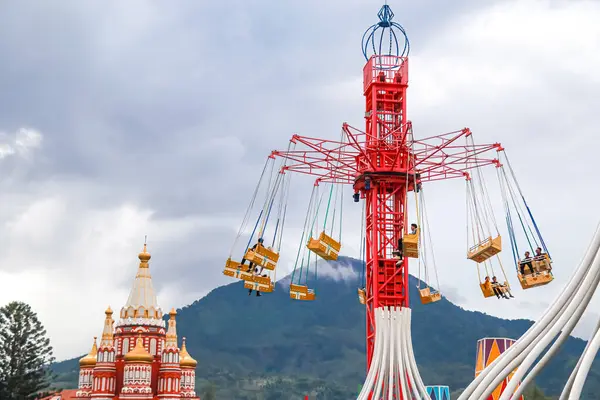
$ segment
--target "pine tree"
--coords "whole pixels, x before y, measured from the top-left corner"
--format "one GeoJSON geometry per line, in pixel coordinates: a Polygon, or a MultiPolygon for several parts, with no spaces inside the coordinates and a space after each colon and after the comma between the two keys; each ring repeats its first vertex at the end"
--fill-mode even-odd
{"type": "Polygon", "coordinates": [[[0,309],[0,399],[7,400],[27,400],[36,398],[37,394],[49,387],[52,377],[49,367],[54,360],[49,340],[46,336],[46,331],[29,305],[21,302],[12,302],[0,309]]]}

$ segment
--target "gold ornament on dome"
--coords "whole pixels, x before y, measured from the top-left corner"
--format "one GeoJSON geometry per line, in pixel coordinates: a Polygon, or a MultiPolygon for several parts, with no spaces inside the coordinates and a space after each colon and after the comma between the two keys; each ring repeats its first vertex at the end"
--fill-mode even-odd
{"type": "Polygon", "coordinates": [[[152,362],[154,358],[145,348],[140,334],[137,340],[136,345],[133,349],[124,356],[124,360],[127,362],[152,362]]]}
{"type": "Polygon", "coordinates": [[[97,353],[98,351],[96,341],[97,337],[94,337],[94,340],[92,348],[90,352],[85,357],[81,358],[79,363],[81,368],[82,367],[91,367],[96,365],[97,361],[97,353]]]}

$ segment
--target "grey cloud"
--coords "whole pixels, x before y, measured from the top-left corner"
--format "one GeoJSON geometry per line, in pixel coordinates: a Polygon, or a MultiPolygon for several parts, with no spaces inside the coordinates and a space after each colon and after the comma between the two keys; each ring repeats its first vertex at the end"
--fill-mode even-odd
{"type": "MultiPolygon", "coordinates": [[[[157,210],[153,217],[158,220],[184,216],[225,216],[242,215],[266,157],[273,148],[285,148],[292,133],[337,139],[343,120],[362,129],[363,100],[358,85],[352,99],[329,99],[338,84],[360,80],[363,61],[359,42],[364,30],[374,22],[380,5],[367,0],[338,1],[297,0],[284,2],[238,0],[229,2],[185,1],[176,6],[147,1],[107,2],[18,1],[0,4],[0,53],[8,62],[0,63],[0,129],[11,133],[27,123],[45,134],[44,145],[34,167],[17,173],[17,167],[3,161],[0,189],[17,195],[39,196],[68,190],[91,208],[104,209],[128,202],[157,210]],[[8,167],[16,172],[8,181],[4,173],[8,167]]],[[[510,114],[505,101],[492,93],[485,104],[462,93],[455,93],[456,99],[442,109],[408,109],[421,137],[470,125],[480,141],[502,140],[510,150],[511,160],[521,160],[520,169],[535,168],[529,183],[547,186],[580,178],[566,170],[557,177],[544,177],[544,166],[529,156],[526,144],[538,141],[538,145],[560,157],[562,150],[549,145],[570,129],[573,121],[560,117],[566,108],[574,119],[598,107],[597,87],[573,77],[545,76],[543,71],[536,71],[542,83],[553,82],[553,86],[512,96],[510,105],[521,112],[510,114]],[[585,93],[589,109],[575,109],[581,105],[558,100],[568,98],[573,91],[585,93]]],[[[227,281],[220,271],[235,232],[222,228],[195,228],[185,241],[169,242],[167,238],[154,238],[152,272],[158,289],[175,282],[183,289],[205,290],[227,281]]],[[[441,26],[493,3],[472,0],[453,2],[429,0],[417,2],[390,2],[398,21],[406,27],[412,44],[412,54],[418,56],[429,45],[437,41],[441,26]]],[[[295,210],[289,224],[302,225],[312,180],[295,176],[290,210],[295,210]]],[[[459,182],[432,204],[442,210],[447,197],[464,194],[459,182]]],[[[467,294],[444,284],[444,296],[464,304],[467,294]]],[[[541,199],[536,211],[544,221],[556,215],[541,199]]],[[[448,227],[442,238],[454,237],[455,227],[448,227]]],[[[130,284],[130,279],[116,282],[119,287],[130,284]]],[[[57,238],[64,238],[68,232],[56,232],[57,238]]],[[[418,80],[410,91],[420,90],[418,80]]],[[[552,196],[566,196],[554,190],[552,196]]],[[[474,284],[468,294],[478,291],[474,284]]],[[[350,212],[360,214],[358,206],[350,212]]]]}
{"type": "Polygon", "coordinates": [[[466,297],[461,294],[462,290],[458,288],[446,285],[444,285],[443,288],[443,296],[450,300],[451,302],[456,304],[458,305],[466,303],[468,300],[466,297]]]}

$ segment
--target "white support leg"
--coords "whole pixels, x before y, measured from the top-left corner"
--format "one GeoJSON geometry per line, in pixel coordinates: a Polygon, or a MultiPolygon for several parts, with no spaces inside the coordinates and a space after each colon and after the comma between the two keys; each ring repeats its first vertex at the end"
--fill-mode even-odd
{"type": "Polygon", "coordinates": [[[402,398],[406,400],[424,400],[429,398],[419,373],[412,349],[411,334],[411,312],[409,308],[392,307],[388,308],[378,308],[375,312],[375,346],[371,365],[361,392],[356,400],[367,400],[372,392],[374,400],[398,400],[402,398]]]}

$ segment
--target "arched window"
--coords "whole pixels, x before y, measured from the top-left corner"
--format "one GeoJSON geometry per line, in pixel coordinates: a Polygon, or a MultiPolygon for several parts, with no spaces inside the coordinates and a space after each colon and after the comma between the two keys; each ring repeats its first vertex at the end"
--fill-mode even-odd
{"type": "Polygon", "coordinates": [[[154,338],[153,337],[150,341],[150,351],[151,355],[155,356],[157,353],[157,340],[154,338]]]}
{"type": "Polygon", "coordinates": [[[128,351],[129,353],[129,338],[124,338],[122,342],[122,350],[121,354],[125,355],[128,351]]]}

